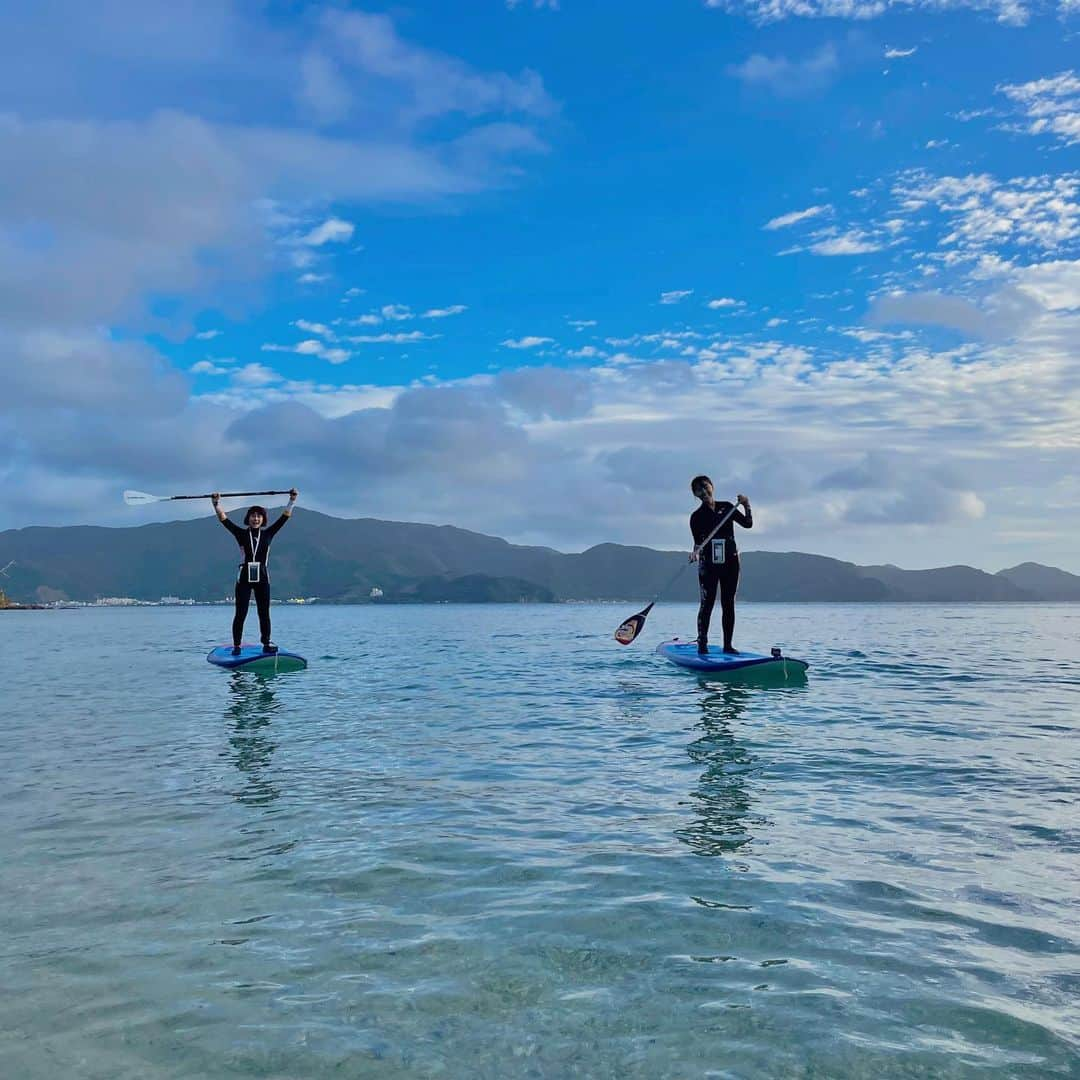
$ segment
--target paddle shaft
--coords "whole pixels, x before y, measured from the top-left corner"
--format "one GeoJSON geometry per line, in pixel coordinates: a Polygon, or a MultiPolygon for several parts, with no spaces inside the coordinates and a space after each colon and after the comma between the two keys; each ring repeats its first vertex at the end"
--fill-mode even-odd
{"type": "MultiPolygon", "coordinates": [[[[269,490],[267,491],[227,492],[218,493],[220,498],[227,498],[252,496],[273,495],[290,494],[290,490],[269,490]]],[[[213,497],[212,493],[210,494],[196,495],[182,495],[166,497],[161,501],[193,500],[208,499],[213,497]]]]}

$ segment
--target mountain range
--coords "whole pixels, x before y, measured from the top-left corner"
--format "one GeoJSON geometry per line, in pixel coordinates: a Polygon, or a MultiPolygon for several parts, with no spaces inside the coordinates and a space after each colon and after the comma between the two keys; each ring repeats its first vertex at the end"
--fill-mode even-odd
{"type": "MultiPolygon", "coordinates": [[[[382,591],[377,602],[635,600],[650,597],[687,562],[687,553],[605,543],[573,555],[543,547],[523,546],[455,527],[363,519],[340,519],[300,508],[275,542],[270,566],[275,597],[317,597],[324,603],[370,602],[373,589],[382,591]]],[[[0,566],[15,560],[1,583],[13,602],[34,603],[122,596],[150,600],[172,595],[206,601],[230,595],[238,561],[235,544],[213,517],[117,529],[93,526],[31,527],[0,532],[0,566]]],[[[1080,600],[1080,576],[1030,561],[992,574],[964,565],[909,571],[890,565],[861,566],[825,556],[795,552],[743,551],[740,599],[750,601],[920,602],[1080,600]]],[[[666,595],[672,600],[696,600],[697,588],[694,572],[687,570],[666,595]]]]}

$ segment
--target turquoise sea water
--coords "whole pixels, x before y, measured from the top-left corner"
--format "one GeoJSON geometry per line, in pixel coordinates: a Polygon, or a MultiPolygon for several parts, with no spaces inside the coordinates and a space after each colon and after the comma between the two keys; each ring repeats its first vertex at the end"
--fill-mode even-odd
{"type": "Polygon", "coordinates": [[[631,648],[610,639],[634,605],[274,608],[276,640],[310,658],[309,671],[270,679],[222,671],[202,659],[229,634],[226,608],[4,613],[0,617],[3,705],[0,726],[0,1062],[10,1078],[279,1077],[1005,1078],[1080,1077],[1080,744],[1080,605],[743,605],[738,640],[755,649],[777,644],[812,663],[806,686],[769,690],[711,684],[653,657],[655,642],[694,627],[690,606],[661,605],[631,648]]]}

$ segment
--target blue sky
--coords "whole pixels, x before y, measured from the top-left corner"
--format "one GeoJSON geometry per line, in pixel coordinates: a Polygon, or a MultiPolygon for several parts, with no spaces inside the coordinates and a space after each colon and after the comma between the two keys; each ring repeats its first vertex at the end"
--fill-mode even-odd
{"type": "Polygon", "coordinates": [[[10,5],[12,30],[0,47],[0,356],[7,390],[0,399],[0,475],[7,490],[0,526],[161,520],[162,507],[132,512],[118,500],[123,487],[170,492],[297,484],[305,504],[337,514],[447,523],[569,550],[608,540],[664,546],[685,545],[688,477],[700,471],[753,497],[759,523],[751,545],[916,567],[966,561],[992,570],[1032,558],[1080,572],[1080,392],[1080,7],[1002,3],[584,3],[353,4],[231,3],[78,5],[55,1],[10,5]]]}

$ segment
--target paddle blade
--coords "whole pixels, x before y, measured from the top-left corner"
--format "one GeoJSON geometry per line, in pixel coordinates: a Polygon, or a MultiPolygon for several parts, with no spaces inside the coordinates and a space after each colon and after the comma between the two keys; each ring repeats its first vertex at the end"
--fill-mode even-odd
{"type": "Polygon", "coordinates": [[[653,606],[652,602],[644,609],[623,622],[615,632],[614,637],[617,642],[623,645],[629,645],[634,641],[644,627],[646,619],[653,606]]]}
{"type": "Polygon", "coordinates": [[[124,500],[127,505],[132,506],[144,505],[156,502],[161,501],[161,497],[137,491],[129,490],[125,490],[123,494],[124,500]]]}

